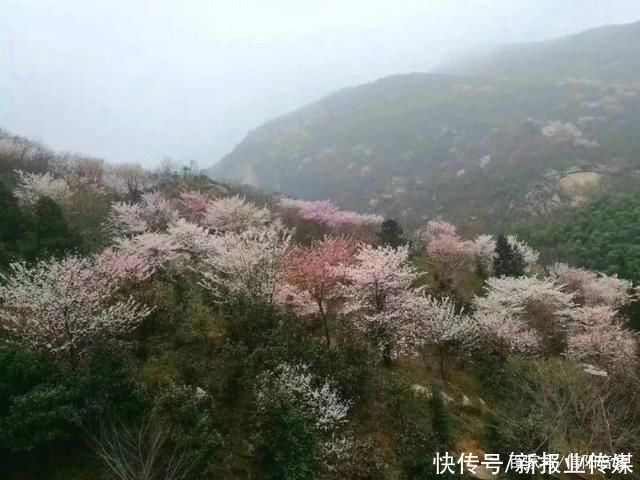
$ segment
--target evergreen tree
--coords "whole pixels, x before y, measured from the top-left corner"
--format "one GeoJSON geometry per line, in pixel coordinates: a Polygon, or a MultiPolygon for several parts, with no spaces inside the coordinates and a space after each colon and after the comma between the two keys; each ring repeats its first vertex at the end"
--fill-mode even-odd
{"type": "Polygon", "coordinates": [[[382,223],[377,235],[379,244],[385,246],[390,246],[394,248],[398,248],[406,243],[403,230],[400,224],[395,219],[387,219],[382,223]]]}
{"type": "Polygon", "coordinates": [[[513,247],[509,243],[506,237],[502,234],[497,237],[496,246],[496,256],[494,260],[494,265],[493,272],[494,276],[520,276],[524,275],[525,263],[521,254],[513,247]]]}
{"type": "Polygon", "coordinates": [[[43,197],[37,203],[34,210],[34,220],[36,247],[35,256],[48,255],[61,256],[77,248],[79,244],[79,240],[69,227],[60,206],[55,202],[49,198],[43,197]]]}
{"type": "Polygon", "coordinates": [[[29,223],[27,218],[19,206],[16,198],[3,182],[0,182],[0,268],[4,267],[19,256],[22,249],[26,247],[29,230],[29,223]]]}

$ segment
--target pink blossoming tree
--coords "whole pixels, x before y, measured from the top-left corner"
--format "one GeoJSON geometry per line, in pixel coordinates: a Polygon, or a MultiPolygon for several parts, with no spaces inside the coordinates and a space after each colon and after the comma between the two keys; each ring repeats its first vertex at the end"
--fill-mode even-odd
{"type": "Polygon", "coordinates": [[[576,302],[582,305],[590,306],[607,305],[614,308],[618,308],[627,303],[632,299],[632,283],[626,280],[578,268],[572,268],[565,264],[555,264],[552,269],[552,275],[556,278],[558,283],[564,285],[567,291],[574,293],[576,302]]]}
{"type": "Polygon", "coordinates": [[[438,277],[442,288],[446,290],[453,288],[467,275],[473,271],[477,263],[477,256],[480,246],[473,242],[464,240],[458,235],[456,227],[447,222],[437,221],[432,221],[427,224],[425,233],[426,247],[426,253],[437,268],[438,277]]]}
{"type": "Polygon", "coordinates": [[[209,206],[210,199],[205,195],[197,191],[191,191],[187,192],[180,193],[179,204],[179,209],[183,217],[188,221],[197,224],[201,224],[206,216],[209,206]]]}
{"type": "Polygon", "coordinates": [[[297,223],[296,219],[300,219],[311,224],[315,225],[325,232],[340,235],[347,235],[360,240],[369,242],[373,240],[374,236],[373,230],[383,222],[382,216],[371,214],[362,214],[351,211],[342,210],[329,200],[317,201],[309,201],[287,198],[281,198],[279,204],[282,216],[291,223],[297,223]]]}
{"type": "Polygon", "coordinates": [[[315,305],[316,314],[322,323],[324,330],[327,349],[330,348],[331,342],[329,327],[329,318],[333,315],[338,304],[343,297],[342,285],[344,281],[348,264],[352,261],[355,247],[352,241],[342,238],[334,238],[328,237],[307,247],[296,246],[290,249],[286,258],[285,282],[300,292],[293,296],[293,303],[298,309],[309,310],[310,306],[301,305],[301,300],[306,299],[315,305]]]}

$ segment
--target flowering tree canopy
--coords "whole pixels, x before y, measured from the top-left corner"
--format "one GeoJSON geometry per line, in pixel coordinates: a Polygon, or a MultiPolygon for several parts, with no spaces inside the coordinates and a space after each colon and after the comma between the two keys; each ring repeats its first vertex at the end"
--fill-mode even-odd
{"type": "Polygon", "coordinates": [[[532,248],[525,242],[520,240],[514,235],[508,235],[507,238],[509,244],[522,258],[525,264],[525,266],[528,270],[536,264],[539,258],[539,253],[532,248]]]}
{"type": "Polygon", "coordinates": [[[477,333],[475,324],[470,317],[462,312],[458,312],[455,303],[449,298],[438,299],[419,295],[413,295],[409,298],[405,298],[398,308],[402,313],[397,330],[400,349],[405,353],[420,353],[424,355],[426,347],[436,347],[439,356],[441,376],[444,376],[444,360],[446,352],[455,347],[460,352],[467,352],[472,349],[477,342],[477,333]]]}
{"type": "Polygon", "coordinates": [[[124,256],[133,256],[142,259],[150,269],[155,269],[165,265],[180,258],[183,253],[180,248],[169,235],[164,233],[150,232],[146,232],[139,235],[117,239],[114,247],[124,256]]]}
{"type": "MultiPolygon", "coordinates": [[[[452,287],[466,275],[472,272],[477,263],[477,253],[487,254],[484,250],[486,246],[463,240],[458,234],[454,225],[441,221],[432,221],[427,224],[425,233],[426,249],[427,254],[438,268],[438,273],[441,279],[452,287]],[[483,251],[479,251],[479,247],[483,247],[483,251]]],[[[486,238],[482,240],[486,243],[486,238]]]]}
{"type": "Polygon", "coordinates": [[[330,228],[339,229],[353,227],[377,226],[383,222],[383,218],[379,215],[367,214],[361,214],[356,212],[341,210],[332,202],[327,200],[319,201],[309,201],[287,198],[281,198],[279,205],[283,210],[297,213],[301,218],[330,228]]]}
{"type": "Polygon", "coordinates": [[[626,280],[578,268],[572,268],[565,264],[555,264],[552,269],[552,273],[559,283],[565,286],[566,290],[575,294],[575,299],[577,303],[588,306],[605,305],[617,308],[627,303],[631,300],[632,283],[626,280]]]}
{"type": "Polygon", "coordinates": [[[347,416],[352,404],[347,400],[342,399],[336,388],[330,380],[323,381],[311,373],[307,365],[282,363],[272,371],[265,373],[259,381],[257,392],[257,402],[259,411],[265,416],[273,406],[285,404],[290,408],[295,409],[309,419],[319,439],[318,460],[323,467],[330,467],[332,463],[343,458],[351,447],[351,440],[345,431],[348,421],[347,416]]]}
{"type": "Polygon", "coordinates": [[[404,246],[397,249],[390,247],[381,247],[377,248],[361,243],[355,256],[355,263],[346,269],[345,275],[349,285],[348,290],[350,301],[346,307],[347,311],[365,309],[372,309],[378,311],[384,310],[388,300],[409,290],[420,274],[410,264],[408,258],[408,248],[404,246]]]}
{"type": "Polygon", "coordinates": [[[31,267],[21,263],[13,263],[9,272],[1,275],[0,298],[2,302],[0,317],[3,327],[25,341],[33,348],[68,358],[73,366],[77,366],[79,359],[97,336],[105,334],[121,334],[131,331],[150,313],[150,309],[143,307],[132,299],[115,300],[114,295],[117,289],[117,280],[100,269],[95,259],[72,257],[42,261],[31,267]]]}
{"type": "Polygon", "coordinates": [[[42,174],[25,172],[17,169],[18,184],[14,193],[22,206],[33,207],[41,197],[47,197],[59,204],[64,205],[68,200],[71,195],[71,191],[67,182],[63,179],[59,178],[55,178],[48,172],[42,174]]]}
{"type": "Polygon", "coordinates": [[[210,251],[196,268],[202,276],[201,285],[219,297],[229,294],[234,295],[247,295],[270,303],[274,300],[277,287],[282,278],[285,253],[289,247],[290,239],[290,233],[276,225],[259,228],[250,228],[240,233],[231,232],[213,237],[210,251]]]}
{"type": "MultiPolygon", "coordinates": [[[[271,219],[270,213],[267,209],[258,207],[252,203],[248,202],[243,198],[238,196],[233,196],[215,199],[208,202],[207,207],[202,220],[202,225],[215,232],[241,232],[242,230],[261,227],[267,224],[271,219]]],[[[192,198],[192,207],[194,207],[192,198]]]]}
{"type": "Polygon", "coordinates": [[[346,291],[347,300],[343,308],[344,312],[349,314],[356,327],[370,334],[387,355],[393,356],[397,353],[398,325],[411,310],[408,306],[420,295],[419,289],[411,287],[420,275],[410,264],[408,258],[408,248],[374,247],[362,243],[356,254],[354,264],[348,267],[346,271],[347,286],[346,291]]]}
{"type": "Polygon", "coordinates": [[[158,192],[150,192],[142,195],[140,203],[134,204],[122,202],[117,202],[113,204],[107,223],[107,229],[116,236],[140,234],[149,231],[158,231],[164,229],[173,221],[177,220],[177,214],[170,202],[166,199],[158,192]]]}
{"type": "Polygon", "coordinates": [[[542,280],[534,277],[494,277],[487,280],[487,294],[483,297],[475,297],[474,303],[478,311],[482,313],[514,317],[523,321],[531,328],[536,330],[547,350],[556,349],[563,341],[571,310],[574,305],[572,294],[564,292],[557,283],[549,279],[542,280]]]}
{"type": "Polygon", "coordinates": [[[212,250],[215,239],[205,228],[180,218],[176,221],[171,223],[167,230],[167,238],[176,245],[181,252],[187,253],[197,259],[207,254],[212,250]]]}
{"type": "Polygon", "coordinates": [[[497,354],[500,358],[505,359],[511,356],[520,356],[527,357],[535,355],[539,348],[539,339],[536,331],[532,329],[529,325],[516,315],[511,315],[494,311],[483,310],[476,313],[473,318],[479,333],[479,338],[481,342],[488,346],[490,350],[497,354]]]}
{"type": "Polygon", "coordinates": [[[317,314],[323,323],[327,345],[330,346],[330,338],[328,328],[328,317],[332,314],[337,302],[343,295],[342,284],[345,278],[347,266],[352,260],[355,249],[354,243],[346,239],[328,237],[307,247],[296,246],[290,249],[286,257],[286,266],[284,280],[293,288],[303,293],[294,295],[291,302],[294,307],[307,311],[313,308],[299,304],[302,299],[306,298],[313,303],[317,314]]]}
{"type": "Polygon", "coordinates": [[[204,219],[208,209],[210,200],[206,195],[196,191],[181,192],[179,201],[180,211],[183,217],[190,222],[201,224],[204,219]]]}
{"type": "Polygon", "coordinates": [[[582,361],[591,362],[603,367],[621,371],[634,368],[638,361],[638,339],[636,333],[624,328],[621,323],[616,317],[616,312],[609,306],[596,306],[576,309],[573,313],[573,323],[567,349],[567,355],[571,358],[582,361]]]}
{"type": "Polygon", "coordinates": [[[473,240],[473,247],[474,255],[478,263],[482,268],[484,273],[491,274],[496,254],[496,240],[490,235],[480,235],[473,240]]]}
{"type": "Polygon", "coordinates": [[[119,250],[112,247],[109,247],[99,254],[98,260],[102,269],[105,273],[121,280],[136,281],[143,281],[151,277],[154,270],[144,258],[134,253],[119,250]]]}

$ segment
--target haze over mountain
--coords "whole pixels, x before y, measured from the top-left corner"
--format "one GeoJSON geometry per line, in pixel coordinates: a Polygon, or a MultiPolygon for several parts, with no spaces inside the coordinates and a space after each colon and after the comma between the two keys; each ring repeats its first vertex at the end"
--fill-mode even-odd
{"type": "Polygon", "coordinates": [[[18,134],[38,138],[54,149],[78,151],[114,162],[137,161],[150,165],[169,155],[178,160],[194,159],[207,166],[226,155],[255,125],[299,107],[337,89],[397,73],[429,70],[444,58],[460,51],[507,43],[533,41],[573,33],[592,26],[632,21],[640,17],[640,4],[635,0],[518,0],[429,0],[402,0],[392,3],[380,0],[297,2],[292,0],[223,2],[199,0],[173,1],[165,0],[105,1],[4,0],[0,17],[0,126],[18,134]]]}
{"type": "Polygon", "coordinates": [[[251,132],[244,141],[215,168],[215,175],[306,198],[331,198],[347,208],[368,209],[409,221],[443,215],[465,224],[511,222],[582,205],[605,191],[636,189],[640,181],[640,22],[621,26],[605,27],[546,42],[507,47],[487,55],[443,65],[431,74],[397,75],[335,93],[300,110],[271,121],[251,132]]]}

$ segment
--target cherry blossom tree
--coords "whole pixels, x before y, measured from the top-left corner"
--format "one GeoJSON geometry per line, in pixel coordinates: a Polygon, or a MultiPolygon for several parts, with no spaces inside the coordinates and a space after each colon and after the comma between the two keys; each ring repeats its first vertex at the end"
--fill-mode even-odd
{"type": "Polygon", "coordinates": [[[505,361],[508,357],[515,356],[530,357],[535,355],[539,349],[539,339],[536,331],[534,330],[518,316],[494,311],[481,310],[474,315],[473,319],[476,325],[478,332],[480,341],[484,344],[501,359],[505,361]]]}
{"type": "Polygon", "coordinates": [[[276,287],[274,299],[275,303],[292,311],[296,315],[302,318],[317,316],[318,310],[317,303],[309,292],[291,284],[285,281],[281,281],[276,287]]]}
{"type": "Polygon", "coordinates": [[[342,398],[331,379],[321,379],[312,373],[306,364],[296,364],[282,363],[273,370],[263,374],[259,381],[256,393],[258,409],[265,416],[275,404],[280,405],[284,403],[294,408],[311,420],[314,429],[319,438],[318,460],[325,467],[330,467],[335,462],[345,457],[351,447],[352,442],[346,431],[348,424],[348,415],[352,403],[342,398]]]}
{"type": "Polygon", "coordinates": [[[137,327],[142,320],[150,314],[150,309],[142,306],[132,299],[117,300],[114,296],[118,288],[117,279],[105,273],[94,258],[82,258],[73,256],[59,260],[53,259],[42,261],[30,267],[23,263],[13,263],[8,273],[1,274],[0,297],[1,302],[0,317],[2,327],[24,341],[33,348],[64,358],[75,368],[88,347],[101,335],[115,335],[124,334],[137,327]]]}
{"type": "Polygon", "coordinates": [[[349,285],[350,302],[347,306],[347,310],[358,310],[362,308],[371,308],[378,311],[384,310],[387,301],[394,296],[398,296],[411,289],[412,284],[416,281],[419,275],[415,268],[410,265],[409,261],[408,248],[404,246],[397,249],[390,247],[375,247],[365,244],[360,244],[355,256],[355,263],[346,269],[346,278],[349,285]]]}
{"type": "Polygon", "coordinates": [[[188,191],[180,194],[179,202],[181,215],[188,221],[197,224],[201,224],[206,216],[209,206],[210,199],[205,195],[197,191],[188,191]]]}
{"type": "Polygon", "coordinates": [[[568,265],[557,263],[552,268],[552,275],[556,278],[558,283],[564,285],[567,291],[574,293],[576,302],[582,305],[588,306],[607,305],[614,308],[618,308],[627,303],[633,298],[631,294],[633,286],[631,282],[614,276],[609,276],[578,268],[569,267],[568,265]]]}
{"type": "Polygon", "coordinates": [[[222,233],[227,232],[240,232],[246,229],[257,228],[262,227],[271,221],[271,213],[265,208],[258,207],[252,203],[248,202],[243,198],[238,196],[232,196],[230,197],[223,197],[209,201],[206,212],[202,221],[202,225],[214,232],[222,233]]]}
{"type": "Polygon", "coordinates": [[[141,214],[149,229],[153,231],[158,231],[164,229],[173,221],[177,219],[177,213],[171,202],[167,199],[158,191],[143,193],[140,200],[141,209],[141,214]]]}
{"type": "Polygon", "coordinates": [[[508,235],[507,240],[509,244],[514,250],[517,253],[521,256],[525,264],[525,268],[527,272],[531,271],[532,267],[538,262],[539,257],[539,253],[531,247],[525,242],[518,239],[516,235],[508,235]]]}
{"type": "Polygon", "coordinates": [[[106,230],[113,235],[132,235],[144,233],[149,228],[143,217],[140,205],[121,202],[117,202],[112,204],[108,219],[106,225],[106,230]]]}
{"type": "Polygon", "coordinates": [[[123,257],[135,257],[143,260],[149,269],[155,270],[159,268],[181,259],[185,253],[181,249],[168,234],[153,232],[147,232],[131,237],[125,237],[117,239],[114,247],[123,257]]]}
{"type": "Polygon", "coordinates": [[[630,371],[638,365],[638,337],[637,333],[624,328],[615,311],[611,306],[605,306],[583,307],[575,310],[572,315],[574,321],[568,343],[567,352],[568,356],[579,361],[588,362],[619,372],[630,371]]]}
{"type": "Polygon", "coordinates": [[[465,276],[474,270],[476,263],[478,247],[474,242],[466,241],[459,236],[455,227],[450,223],[439,221],[432,221],[427,224],[425,233],[426,247],[427,254],[437,268],[439,277],[443,288],[452,288],[465,276]]]}
{"type": "Polygon", "coordinates": [[[342,285],[345,279],[347,265],[352,261],[355,250],[355,245],[347,239],[326,237],[323,241],[318,241],[307,247],[297,246],[291,248],[286,257],[286,266],[284,280],[295,289],[301,292],[293,297],[298,303],[297,308],[304,310],[309,308],[299,304],[301,300],[306,299],[313,302],[316,309],[316,313],[323,325],[327,349],[331,347],[331,341],[328,322],[330,317],[334,314],[338,303],[343,297],[343,290],[342,285]]]}
{"type": "Polygon", "coordinates": [[[429,348],[435,348],[438,354],[441,379],[445,379],[445,372],[444,365],[446,356],[452,349],[456,349],[459,353],[469,352],[476,345],[478,338],[475,322],[463,312],[459,312],[454,302],[449,298],[439,299],[412,294],[404,297],[400,303],[397,310],[399,314],[397,332],[400,348],[403,353],[419,353],[426,362],[429,348]]]}
{"type": "Polygon", "coordinates": [[[509,316],[522,320],[530,328],[535,330],[539,337],[541,345],[547,353],[559,352],[566,337],[567,327],[569,323],[571,310],[574,306],[572,294],[563,291],[562,287],[551,279],[540,279],[533,277],[494,277],[487,280],[486,285],[486,296],[482,297],[475,296],[474,303],[480,313],[509,316]]]}
{"type": "Polygon", "coordinates": [[[139,282],[146,280],[152,276],[154,270],[142,257],[135,254],[121,251],[112,247],[109,247],[99,254],[98,260],[101,270],[106,274],[121,280],[139,282]]]}
{"type": "Polygon", "coordinates": [[[342,210],[329,200],[315,201],[309,201],[287,198],[280,198],[279,206],[285,215],[294,215],[306,221],[311,222],[326,228],[335,233],[340,234],[347,234],[358,237],[363,237],[365,232],[377,227],[384,221],[383,217],[373,214],[362,214],[352,211],[342,210]]]}
{"type": "Polygon", "coordinates": [[[115,236],[121,236],[134,235],[150,231],[159,231],[165,229],[169,224],[177,219],[177,214],[170,201],[166,199],[158,192],[149,192],[142,195],[140,202],[134,204],[122,202],[117,202],[113,204],[107,222],[107,230],[115,236]]]}
{"type": "Polygon", "coordinates": [[[208,233],[207,229],[201,227],[180,217],[178,220],[170,224],[167,230],[167,236],[170,241],[174,243],[181,252],[188,254],[197,261],[207,254],[212,250],[214,242],[216,241],[214,236],[208,233]]]}
{"type": "Polygon", "coordinates": [[[346,269],[345,275],[346,283],[346,300],[342,310],[353,321],[355,326],[369,334],[389,359],[397,354],[397,330],[399,322],[403,320],[407,310],[405,306],[409,299],[419,296],[419,290],[411,287],[420,275],[409,263],[407,246],[396,249],[389,247],[381,247],[375,248],[366,244],[361,244],[355,256],[355,262],[346,269]]]}
{"type": "Polygon", "coordinates": [[[477,264],[482,273],[490,275],[492,272],[494,262],[496,255],[496,240],[490,235],[480,235],[473,240],[473,254],[476,259],[477,264]]]}
{"type": "Polygon", "coordinates": [[[241,295],[246,295],[270,303],[274,301],[277,288],[283,276],[284,258],[290,244],[291,233],[277,225],[271,225],[260,228],[249,228],[240,233],[230,232],[213,237],[210,251],[195,268],[201,275],[201,285],[219,298],[241,295]]]}
{"type": "Polygon", "coordinates": [[[35,206],[39,199],[43,197],[47,197],[59,204],[63,205],[67,203],[71,196],[71,190],[67,182],[61,178],[55,178],[48,172],[42,174],[25,172],[20,170],[16,170],[17,180],[17,186],[14,193],[21,205],[29,207],[35,206]]]}

